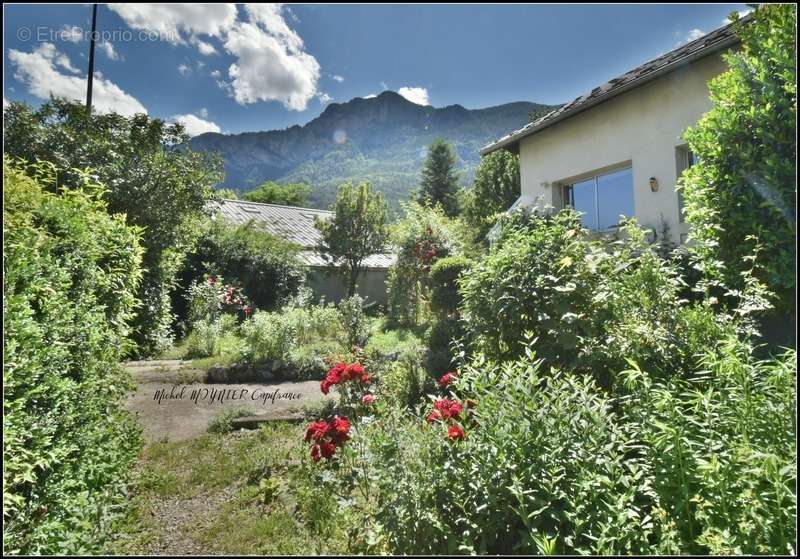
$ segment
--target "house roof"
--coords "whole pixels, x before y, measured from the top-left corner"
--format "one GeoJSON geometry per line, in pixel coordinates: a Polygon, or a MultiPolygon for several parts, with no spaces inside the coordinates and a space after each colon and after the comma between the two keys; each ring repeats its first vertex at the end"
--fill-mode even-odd
{"type": "MultiPolygon", "coordinates": [[[[521,139],[577,114],[589,108],[657,78],[691,62],[725,49],[739,42],[733,23],[722,27],[643,64],[601,85],[539,118],[520,129],[510,133],[481,149],[481,156],[514,145],[521,139]]],[[[745,16],[738,21],[749,21],[753,16],[745,16]]]]}
{"type": "MultiPolygon", "coordinates": [[[[317,209],[225,199],[217,204],[216,214],[233,224],[242,225],[253,221],[260,229],[301,247],[299,257],[307,266],[322,267],[330,265],[317,250],[317,246],[321,239],[321,235],[314,225],[315,218],[328,219],[333,216],[333,212],[317,209]]],[[[386,269],[394,263],[395,255],[387,253],[371,255],[363,263],[365,268],[378,269],[386,269]]]]}

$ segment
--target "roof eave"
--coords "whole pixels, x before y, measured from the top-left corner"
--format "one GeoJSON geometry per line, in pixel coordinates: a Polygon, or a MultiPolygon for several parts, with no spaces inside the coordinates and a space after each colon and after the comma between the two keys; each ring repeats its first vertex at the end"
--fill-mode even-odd
{"type": "Polygon", "coordinates": [[[715,44],[691,54],[679,60],[664,66],[648,74],[635,79],[606,95],[590,101],[544,122],[538,126],[510,135],[484,147],[480,152],[482,156],[504,148],[509,148],[523,139],[555,124],[618,96],[673,71],[678,68],[730,47],[740,42],[739,36],[734,35],[721,40],[715,44]]]}

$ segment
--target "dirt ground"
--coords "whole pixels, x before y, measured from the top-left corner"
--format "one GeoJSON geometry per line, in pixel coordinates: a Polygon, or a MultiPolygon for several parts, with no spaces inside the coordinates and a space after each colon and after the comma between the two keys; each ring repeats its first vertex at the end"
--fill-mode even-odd
{"type": "Polygon", "coordinates": [[[137,389],[127,402],[128,409],[136,413],[143,428],[143,436],[147,442],[181,441],[196,437],[206,432],[210,423],[225,408],[245,408],[252,410],[252,415],[268,418],[286,418],[299,415],[303,407],[317,403],[326,398],[320,391],[318,381],[265,383],[259,384],[208,384],[198,380],[203,377],[199,371],[190,369],[188,362],[177,360],[159,360],[131,362],[124,364],[137,382],[137,389]]]}

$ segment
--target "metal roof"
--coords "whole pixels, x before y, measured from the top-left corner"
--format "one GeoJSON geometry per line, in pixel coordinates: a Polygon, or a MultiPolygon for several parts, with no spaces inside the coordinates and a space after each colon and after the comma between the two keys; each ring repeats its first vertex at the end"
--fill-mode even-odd
{"type": "MultiPolygon", "coordinates": [[[[648,82],[691,62],[727,48],[739,42],[739,38],[735,34],[735,24],[731,23],[641,65],[636,68],[601,85],[568,103],[544,115],[536,120],[482,148],[481,156],[515,144],[520,140],[554,124],[577,114],[589,108],[648,82]]],[[[753,16],[745,16],[738,21],[749,21],[753,16]]]]}
{"type": "MultiPolygon", "coordinates": [[[[330,219],[334,212],[317,209],[225,199],[216,204],[215,214],[233,224],[242,225],[252,222],[261,229],[269,233],[301,247],[299,257],[307,266],[322,267],[330,265],[317,250],[317,246],[321,239],[321,235],[314,225],[315,219],[330,219]]],[[[372,255],[366,258],[363,264],[365,268],[376,269],[385,269],[393,264],[396,258],[395,254],[385,253],[372,255]]]]}

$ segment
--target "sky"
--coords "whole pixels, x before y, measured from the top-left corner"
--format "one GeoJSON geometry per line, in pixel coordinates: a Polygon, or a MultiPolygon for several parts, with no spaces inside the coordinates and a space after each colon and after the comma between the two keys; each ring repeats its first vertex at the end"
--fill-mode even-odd
{"type": "MultiPolygon", "coordinates": [[[[205,132],[235,133],[284,128],[307,123],[321,113],[327,104],[394,90],[415,103],[440,107],[457,104],[471,109],[517,101],[553,104],[566,102],[644,62],[723,25],[731,12],[746,12],[746,4],[613,4],[609,5],[413,4],[100,4],[98,8],[93,98],[95,111],[138,112],[184,124],[191,136],[205,132]]],[[[91,4],[4,4],[3,85],[4,103],[21,100],[37,106],[52,95],[85,100],[91,18],[91,4]]]]}

